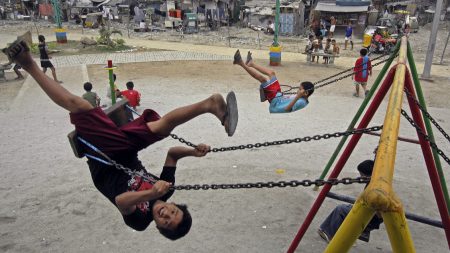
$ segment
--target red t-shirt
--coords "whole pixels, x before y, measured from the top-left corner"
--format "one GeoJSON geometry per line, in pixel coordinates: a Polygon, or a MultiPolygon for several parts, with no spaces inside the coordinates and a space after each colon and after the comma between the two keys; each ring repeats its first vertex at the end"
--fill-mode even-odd
{"type": "Polygon", "coordinates": [[[356,60],[354,70],[355,75],[354,80],[357,82],[367,82],[369,74],[369,73],[372,69],[371,63],[370,59],[367,61],[365,71],[362,71],[364,66],[363,63],[363,58],[361,57],[356,60]],[[364,77],[364,72],[365,72],[365,76],[364,77]]]}
{"type": "Polygon", "coordinates": [[[124,90],[126,91],[121,91],[121,95],[125,96],[128,100],[131,107],[135,107],[139,105],[140,99],[140,93],[138,91],[134,90],[124,90]]]}

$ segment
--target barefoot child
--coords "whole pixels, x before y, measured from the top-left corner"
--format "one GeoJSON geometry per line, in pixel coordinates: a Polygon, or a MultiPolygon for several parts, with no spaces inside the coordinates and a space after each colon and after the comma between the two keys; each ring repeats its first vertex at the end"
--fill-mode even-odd
{"type": "Polygon", "coordinates": [[[237,50],[235,55],[233,64],[239,65],[249,73],[250,75],[261,83],[260,88],[263,92],[264,95],[260,96],[263,103],[266,99],[270,104],[269,109],[270,113],[283,113],[292,112],[304,108],[309,104],[308,97],[314,93],[314,87],[312,83],[307,81],[301,83],[296,95],[283,95],[281,91],[280,85],[273,70],[267,69],[254,63],[251,57],[251,53],[249,50],[245,64],[241,57],[239,50],[237,50]]]}
{"type": "MultiPolygon", "coordinates": [[[[144,231],[153,220],[161,234],[170,239],[175,240],[184,236],[189,232],[192,221],[186,206],[166,202],[174,192],[169,190],[170,185],[175,183],[175,173],[177,162],[181,158],[189,156],[200,157],[205,156],[211,148],[203,143],[194,148],[178,147],[169,148],[160,178],[154,177],[154,181],[145,179],[150,176],[138,158],[138,152],[152,144],[167,137],[174,128],[202,114],[210,113],[219,119],[225,127],[229,136],[233,136],[237,123],[237,108],[234,93],[230,92],[226,102],[220,94],[215,94],[197,103],[178,108],[161,117],[154,111],[148,109],[143,112],[142,116],[120,127],[116,126],[99,107],[94,108],[89,102],[71,93],[62,86],[44,74],[31,57],[28,47],[23,41],[18,41],[8,48],[3,50],[8,57],[20,65],[32,76],[47,95],[58,105],[69,111],[70,119],[75,126],[78,136],[91,143],[113,160],[132,170],[131,175],[110,165],[104,164],[94,159],[88,158],[88,164],[94,184],[98,190],[116,206],[126,224],[137,231],[144,231]]],[[[87,154],[97,155],[88,149],[87,154]]]]}

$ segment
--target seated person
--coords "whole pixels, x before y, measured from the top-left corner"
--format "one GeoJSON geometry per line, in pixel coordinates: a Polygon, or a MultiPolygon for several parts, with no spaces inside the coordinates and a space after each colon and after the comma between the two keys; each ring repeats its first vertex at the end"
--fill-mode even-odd
{"type": "MultiPolygon", "coordinates": [[[[329,243],[350,211],[353,205],[349,204],[342,204],[335,207],[334,209],[320,226],[318,230],[319,235],[326,241],[329,243]]],[[[379,229],[380,224],[382,224],[383,220],[379,214],[375,214],[375,215],[366,227],[363,232],[358,239],[368,242],[370,235],[370,231],[377,229],[379,229]]],[[[361,176],[371,177],[373,168],[375,162],[371,160],[365,160],[359,164],[357,168],[361,176]]]]}
{"type": "Polygon", "coordinates": [[[314,85],[310,82],[306,81],[301,83],[296,95],[283,95],[278,81],[274,71],[255,64],[252,59],[250,50],[248,53],[246,62],[244,64],[238,49],[235,54],[233,64],[239,65],[249,73],[250,75],[261,83],[260,88],[264,94],[263,96],[261,92],[261,100],[263,103],[266,99],[270,104],[269,109],[270,113],[282,113],[293,112],[307,106],[309,102],[308,100],[309,96],[313,94],[314,90],[314,85]]]}
{"type": "Polygon", "coordinates": [[[268,25],[266,29],[266,33],[269,34],[274,34],[275,32],[275,27],[274,23],[270,20],[268,21],[268,25]]]}

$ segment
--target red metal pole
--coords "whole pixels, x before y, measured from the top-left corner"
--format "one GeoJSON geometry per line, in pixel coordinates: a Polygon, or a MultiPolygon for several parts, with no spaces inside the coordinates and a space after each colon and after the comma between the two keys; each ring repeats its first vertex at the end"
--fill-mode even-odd
{"type": "MultiPolygon", "coordinates": [[[[382,101],[390,87],[394,78],[396,67],[394,66],[387,74],[385,79],[380,87],[378,92],[375,96],[358,126],[357,129],[366,128],[368,124],[377,110],[382,101]]],[[[296,250],[297,247],[312,221],[323,202],[331,188],[331,184],[326,184],[322,189],[320,193],[294,239],[291,244],[287,252],[292,253],[296,250]]],[[[362,135],[363,134],[354,134],[351,138],[348,144],[343,153],[339,159],[329,177],[330,178],[337,178],[352,152],[362,135]]]]}
{"type": "MultiPolygon", "coordinates": [[[[450,219],[443,192],[442,187],[432,154],[430,145],[428,141],[418,132],[419,140],[424,157],[430,179],[440,214],[445,233],[449,248],[450,248],[450,219]]],[[[418,127],[420,127],[425,133],[425,125],[418,107],[411,98],[408,97],[409,106],[411,111],[412,116],[418,127]]],[[[415,93],[409,71],[406,71],[405,87],[409,92],[415,99],[415,93]]]]}

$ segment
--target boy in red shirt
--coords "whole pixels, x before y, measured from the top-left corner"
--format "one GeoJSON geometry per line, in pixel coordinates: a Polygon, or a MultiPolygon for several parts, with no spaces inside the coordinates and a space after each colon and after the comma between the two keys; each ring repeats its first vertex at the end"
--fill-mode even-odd
{"type": "MultiPolygon", "coordinates": [[[[368,56],[367,55],[367,49],[364,48],[360,50],[360,58],[357,59],[355,63],[354,72],[354,83],[356,92],[352,95],[355,97],[359,97],[359,84],[364,90],[364,94],[367,95],[368,93],[367,86],[368,76],[373,74],[372,73],[372,69],[371,62],[368,56]]],[[[353,80],[353,75],[352,78],[353,80]]]]}
{"type": "Polygon", "coordinates": [[[129,105],[135,109],[137,108],[135,107],[140,105],[140,93],[137,91],[132,89],[134,88],[134,83],[130,81],[126,83],[127,89],[128,90],[122,91],[121,90],[121,95],[126,97],[128,100],[129,105]]]}

